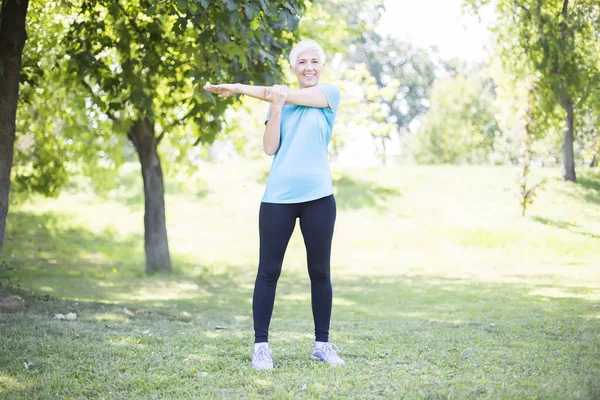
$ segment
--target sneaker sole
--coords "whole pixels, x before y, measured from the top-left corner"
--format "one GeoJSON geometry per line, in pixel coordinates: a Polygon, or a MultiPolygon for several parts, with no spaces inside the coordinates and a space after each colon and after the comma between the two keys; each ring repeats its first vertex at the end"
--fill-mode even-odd
{"type": "Polygon", "coordinates": [[[268,368],[259,368],[252,366],[253,369],[257,371],[273,370],[274,370],[274,367],[268,368]]]}
{"type": "Polygon", "coordinates": [[[311,356],[311,360],[323,362],[328,364],[332,366],[338,366],[345,365],[345,361],[344,363],[336,364],[330,363],[322,359],[315,356],[311,356]]]}

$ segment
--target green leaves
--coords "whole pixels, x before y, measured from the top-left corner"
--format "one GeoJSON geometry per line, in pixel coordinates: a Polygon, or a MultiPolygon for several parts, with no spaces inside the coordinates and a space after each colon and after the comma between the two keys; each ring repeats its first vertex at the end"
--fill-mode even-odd
{"type": "MultiPolygon", "coordinates": [[[[271,55],[280,53],[284,45],[290,47],[292,36],[283,36],[298,23],[301,2],[274,1],[257,3],[252,1],[243,2],[230,0],[215,2],[209,6],[209,1],[179,0],[174,3],[164,2],[153,3],[150,13],[134,0],[116,3],[108,0],[87,1],[89,7],[71,28],[70,39],[66,43],[67,53],[71,55],[72,68],[78,75],[98,84],[98,93],[110,93],[110,107],[118,103],[132,110],[131,117],[145,112],[155,116],[157,122],[181,112],[182,103],[192,105],[200,99],[189,96],[202,81],[188,79],[192,76],[214,81],[268,81],[282,72],[278,57],[271,55]],[[170,95],[155,97],[157,86],[169,87],[170,95]],[[79,40],[80,32],[85,32],[83,40],[79,40]],[[171,13],[174,6],[178,13],[171,13]],[[246,34],[252,28],[253,35],[246,34]],[[106,25],[100,30],[100,24],[106,25]]],[[[203,97],[202,101],[213,102],[209,97],[203,97]]]]}
{"type": "MultiPolygon", "coordinates": [[[[600,93],[599,87],[597,83],[600,79],[600,65],[597,61],[600,56],[600,36],[598,36],[598,20],[600,16],[600,4],[595,0],[568,1],[510,0],[499,0],[494,7],[498,18],[494,28],[502,65],[522,80],[534,78],[537,82],[539,100],[536,104],[537,119],[548,127],[543,134],[553,129],[562,129],[566,125],[562,147],[565,172],[564,179],[575,180],[573,137],[572,121],[576,124],[580,115],[593,113],[595,106],[588,100],[600,93]],[[556,118],[557,112],[561,112],[563,121],[556,118]]],[[[480,12],[481,8],[488,1],[476,0],[466,0],[465,5],[475,12],[480,12]]]]}
{"type": "Polygon", "coordinates": [[[29,40],[25,49],[18,121],[19,140],[15,151],[14,188],[21,191],[38,191],[50,196],[57,195],[74,171],[81,171],[94,178],[99,187],[110,183],[109,176],[122,161],[126,129],[140,116],[150,116],[154,123],[156,135],[164,134],[162,144],[165,148],[164,160],[181,162],[165,169],[177,170],[182,163],[190,161],[185,158],[191,144],[210,143],[224,131],[226,110],[236,99],[216,99],[201,89],[205,82],[237,81],[271,84],[283,78],[280,54],[290,50],[296,35],[289,31],[296,26],[304,7],[303,1],[240,1],[177,0],[169,1],[139,0],[82,0],[75,2],[59,1],[33,2],[30,15],[29,40]]]}
{"type": "MultiPolygon", "coordinates": [[[[505,67],[522,78],[539,74],[539,85],[542,96],[537,106],[547,114],[553,113],[554,108],[562,103],[567,96],[576,101],[583,98],[600,76],[600,67],[596,61],[599,57],[600,41],[596,28],[600,14],[600,4],[590,0],[566,3],[561,1],[542,2],[535,0],[499,0],[496,6],[497,22],[494,30],[499,46],[499,54],[505,67]],[[563,14],[563,5],[567,6],[563,14]]],[[[465,0],[463,4],[473,12],[478,12],[490,1],[476,0],[465,0]]]]}
{"type": "Polygon", "coordinates": [[[226,4],[228,11],[233,11],[237,9],[238,7],[235,2],[234,0],[224,0],[225,5],[226,4]]]}
{"type": "Polygon", "coordinates": [[[430,101],[431,106],[422,123],[423,127],[415,139],[414,157],[420,162],[427,163],[483,163],[488,161],[493,148],[495,136],[500,134],[498,122],[495,117],[496,111],[493,103],[494,95],[491,89],[486,83],[486,77],[472,71],[465,76],[459,75],[455,77],[438,80],[433,88],[430,101]]]}

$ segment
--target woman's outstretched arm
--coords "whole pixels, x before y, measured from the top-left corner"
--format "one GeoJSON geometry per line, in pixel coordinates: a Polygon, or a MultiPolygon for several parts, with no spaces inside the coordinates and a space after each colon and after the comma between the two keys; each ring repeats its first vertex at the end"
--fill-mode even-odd
{"type": "Polygon", "coordinates": [[[221,84],[215,85],[208,83],[204,87],[204,89],[212,93],[218,94],[218,97],[228,97],[237,94],[245,95],[265,101],[269,101],[267,98],[273,88],[270,86],[259,86],[240,84],[239,83],[233,84],[221,84]]]}
{"type": "MultiPolygon", "coordinates": [[[[273,87],[269,86],[257,86],[241,84],[224,84],[214,85],[207,83],[203,88],[212,93],[216,93],[220,97],[227,97],[236,94],[246,95],[252,97],[265,101],[271,102],[269,96],[273,87]]],[[[287,93],[286,104],[290,104],[320,108],[326,108],[330,106],[324,93],[319,89],[314,87],[299,89],[289,89],[287,93]]]]}

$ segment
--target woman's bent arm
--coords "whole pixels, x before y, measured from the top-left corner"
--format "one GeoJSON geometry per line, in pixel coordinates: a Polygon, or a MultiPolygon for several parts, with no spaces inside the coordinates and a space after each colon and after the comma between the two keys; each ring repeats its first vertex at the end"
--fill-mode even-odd
{"type": "Polygon", "coordinates": [[[266,154],[271,155],[275,154],[279,148],[281,132],[280,133],[281,125],[281,117],[283,105],[285,104],[288,93],[288,89],[287,86],[281,85],[274,85],[265,99],[271,103],[271,111],[269,119],[267,122],[263,139],[263,148],[266,154]]]}
{"type": "Polygon", "coordinates": [[[278,150],[280,143],[280,127],[282,107],[281,105],[277,106],[272,106],[270,114],[269,119],[266,124],[265,132],[263,138],[263,148],[266,154],[270,156],[274,154],[278,150]]]}

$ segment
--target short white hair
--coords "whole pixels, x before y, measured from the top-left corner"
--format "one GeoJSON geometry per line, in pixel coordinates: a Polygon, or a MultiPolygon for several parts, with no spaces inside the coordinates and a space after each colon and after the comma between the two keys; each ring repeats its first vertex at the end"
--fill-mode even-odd
{"type": "Polygon", "coordinates": [[[290,65],[294,68],[297,61],[299,55],[308,50],[317,50],[320,62],[323,64],[325,63],[325,55],[323,50],[321,46],[315,41],[311,39],[307,39],[301,41],[294,46],[289,56],[290,65]]]}

